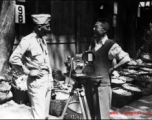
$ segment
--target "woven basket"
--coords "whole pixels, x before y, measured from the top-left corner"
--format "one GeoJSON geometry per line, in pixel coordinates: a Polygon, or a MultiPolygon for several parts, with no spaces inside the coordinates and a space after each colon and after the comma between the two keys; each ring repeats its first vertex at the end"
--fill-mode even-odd
{"type": "Polygon", "coordinates": [[[78,120],[82,120],[83,118],[82,111],[81,110],[80,103],[78,102],[71,102],[68,107],[66,113],[66,115],[64,117],[65,120],[69,119],[78,120]]]}
{"type": "MultiPolygon", "coordinates": [[[[57,117],[61,116],[62,113],[67,101],[67,99],[63,99],[61,100],[57,99],[53,100],[51,99],[50,103],[50,107],[49,114],[57,117]]],[[[71,100],[72,101],[78,101],[78,96],[75,94],[74,94],[71,100]]],[[[63,93],[64,95],[64,92],[63,93]]]]}
{"type": "Polygon", "coordinates": [[[61,115],[66,104],[67,100],[51,100],[50,103],[50,109],[49,114],[57,117],[61,116],[61,115]]]}
{"type": "Polygon", "coordinates": [[[122,87],[126,90],[133,92],[134,94],[132,98],[132,102],[133,101],[137,100],[142,97],[142,90],[141,88],[137,86],[132,84],[126,83],[127,84],[123,84],[122,87]],[[128,85],[132,87],[135,87],[141,90],[141,91],[137,91],[126,88],[125,85],[128,85]]]}
{"type": "MultiPolygon", "coordinates": [[[[127,96],[123,95],[113,92],[112,93],[112,106],[118,108],[120,108],[130,103],[132,99],[133,93],[131,95],[127,96]]],[[[117,88],[113,88],[113,90],[118,89],[124,89],[120,87],[115,87],[117,88]]],[[[129,92],[131,91],[125,90],[129,92]]]]}

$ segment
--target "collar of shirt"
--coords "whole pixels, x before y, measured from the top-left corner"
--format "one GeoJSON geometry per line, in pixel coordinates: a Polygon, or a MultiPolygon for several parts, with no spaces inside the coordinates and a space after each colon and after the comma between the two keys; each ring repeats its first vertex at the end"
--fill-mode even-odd
{"type": "Polygon", "coordinates": [[[108,36],[107,35],[105,36],[100,40],[98,44],[100,44],[104,45],[106,41],[107,39],[108,41],[108,36]]]}
{"type": "Polygon", "coordinates": [[[38,43],[42,43],[41,42],[45,45],[46,45],[46,41],[42,38],[39,38],[37,34],[33,31],[33,33],[37,39],[38,43]]]}
{"type": "Polygon", "coordinates": [[[101,47],[103,46],[101,45],[104,45],[106,41],[107,40],[108,40],[107,34],[106,36],[99,41],[99,43],[95,43],[95,51],[96,51],[101,47]]]}

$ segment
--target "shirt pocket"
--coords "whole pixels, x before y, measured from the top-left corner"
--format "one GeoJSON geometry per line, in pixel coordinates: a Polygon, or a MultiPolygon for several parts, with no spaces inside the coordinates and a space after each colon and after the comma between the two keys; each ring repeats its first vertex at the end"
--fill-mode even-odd
{"type": "Polygon", "coordinates": [[[32,59],[38,61],[36,62],[43,63],[44,61],[44,57],[41,49],[33,49],[31,50],[32,58],[32,59]]]}
{"type": "Polygon", "coordinates": [[[31,53],[33,57],[39,56],[42,55],[42,51],[39,49],[33,48],[32,50],[31,48],[31,53]]]}

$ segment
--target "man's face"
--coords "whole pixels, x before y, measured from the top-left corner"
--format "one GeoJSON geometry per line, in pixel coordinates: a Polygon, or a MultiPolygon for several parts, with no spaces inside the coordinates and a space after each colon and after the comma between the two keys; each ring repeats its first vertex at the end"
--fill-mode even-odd
{"type": "Polygon", "coordinates": [[[95,38],[96,37],[103,37],[104,36],[106,31],[105,30],[102,26],[102,22],[96,22],[93,28],[95,38]]]}
{"type": "Polygon", "coordinates": [[[41,25],[40,30],[40,32],[44,35],[46,35],[51,31],[50,24],[45,24],[47,25],[41,25]]]}

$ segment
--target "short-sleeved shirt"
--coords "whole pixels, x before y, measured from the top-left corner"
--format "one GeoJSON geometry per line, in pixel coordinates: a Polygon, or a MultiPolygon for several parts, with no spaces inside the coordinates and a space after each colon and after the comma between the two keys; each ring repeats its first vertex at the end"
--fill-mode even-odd
{"type": "MultiPolygon", "coordinates": [[[[22,68],[27,68],[28,70],[35,69],[48,69],[51,74],[51,66],[50,68],[48,53],[46,41],[38,37],[36,33],[34,32],[30,34],[25,37],[23,37],[21,41],[17,47],[13,52],[10,58],[10,63],[13,65],[18,65],[24,67],[22,68]],[[41,45],[40,45],[41,41],[43,45],[43,50],[41,45]]],[[[24,72],[24,69],[23,70],[24,72]]]]}
{"type": "MultiPolygon", "coordinates": [[[[122,48],[116,43],[115,42],[109,51],[108,54],[109,59],[111,60],[115,58],[115,59],[120,60],[126,56],[128,56],[129,58],[128,52],[127,54],[124,50],[123,52],[122,48]]],[[[95,51],[96,51],[105,44],[106,40],[108,40],[108,38],[106,35],[99,43],[95,45],[95,51]]]]}

